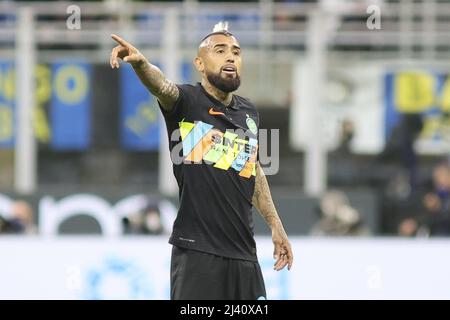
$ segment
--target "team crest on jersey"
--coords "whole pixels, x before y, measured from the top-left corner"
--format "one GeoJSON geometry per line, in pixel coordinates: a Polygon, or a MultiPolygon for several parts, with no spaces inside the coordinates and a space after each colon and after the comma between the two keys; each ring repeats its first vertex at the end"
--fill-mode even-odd
{"type": "Polygon", "coordinates": [[[252,133],[256,135],[257,133],[257,126],[254,120],[250,117],[248,116],[250,115],[246,114],[247,117],[246,122],[247,126],[252,133]]]}

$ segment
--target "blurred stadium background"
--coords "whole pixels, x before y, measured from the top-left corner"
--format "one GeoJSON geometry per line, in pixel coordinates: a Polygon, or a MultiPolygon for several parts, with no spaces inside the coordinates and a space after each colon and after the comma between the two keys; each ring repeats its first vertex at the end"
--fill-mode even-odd
{"type": "Polygon", "coordinates": [[[151,62],[161,66],[168,77],[178,82],[194,82],[199,79],[191,63],[200,39],[220,20],[226,20],[243,47],[244,65],[243,84],[238,93],[253,100],[259,108],[262,128],[279,129],[279,139],[272,135],[269,155],[279,158],[279,168],[268,177],[274,199],[294,247],[296,261],[292,271],[273,272],[272,268],[270,231],[255,212],[255,231],[269,299],[400,299],[450,298],[450,242],[446,238],[450,233],[450,0],[363,0],[203,2],[195,0],[158,2],[112,1],[0,1],[0,299],[167,299],[169,295],[169,235],[177,207],[177,195],[166,144],[165,128],[153,97],[141,85],[131,69],[123,64],[119,71],[109,68],[109,52],[115,45],[109,34],[117,33],[138,47],[151,62]]]}

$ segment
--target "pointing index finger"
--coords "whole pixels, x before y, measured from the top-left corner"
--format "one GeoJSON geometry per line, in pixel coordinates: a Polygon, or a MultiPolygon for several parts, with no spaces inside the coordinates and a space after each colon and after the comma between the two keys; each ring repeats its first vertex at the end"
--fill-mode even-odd
{"type": "Polygon", "coordinates": [[[133,48],[133,46],[129,43],[117,35],[113,34],[111,36],[116,42],[125,47],[133,48]]]}

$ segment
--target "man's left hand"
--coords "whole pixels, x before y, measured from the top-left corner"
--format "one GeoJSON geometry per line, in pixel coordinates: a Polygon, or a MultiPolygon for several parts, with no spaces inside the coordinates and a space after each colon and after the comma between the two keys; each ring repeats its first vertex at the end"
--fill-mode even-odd
{"type": "Polygon", "coordinates": [[[289,270],[291,269],[293,262],[293,254],[292,250],[291,245],[284,230],[273,230],[272,233],[272,238],[274,245],[274,259],[276,259],[274,266],[274,270],[279,271],[283,269],[287,265],[289,270]]]}

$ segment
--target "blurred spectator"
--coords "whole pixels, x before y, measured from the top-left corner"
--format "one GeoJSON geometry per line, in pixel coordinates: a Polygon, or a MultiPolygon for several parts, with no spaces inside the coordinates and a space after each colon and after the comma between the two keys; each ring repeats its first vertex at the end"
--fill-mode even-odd
{"type": "Polygon", "coordinates": [[[34,223],[34,215],[33,210],[29,204],[25,201],[17,201],[12,204],[11,208],[11,212],[8,216],[8,218],[4,217],[0,217],[0,233],[9,234],[37,234],[37,229],[34,223]]]}
{"type": "Polygon", "coordinates": [[[377,187],[379,192],[382,227],[385,232],[396,234],[409,235],[414,235],[417,230],[413,232],[405,232],[411,229],[412,224],[410,220],[406,221],[403,227],[399,221],[411,218],[417,216],[419,210],[422,205],[420,202],[422,192],[418,177],[418,157],[414,146],[415,142],[423,128],[423,121],[420,114],[402,114],[400,120],[392,130],[384,149],[374,160],[368,167],[367,171],[370,176],[371,184],[377,187]]]}
{"type": "Polygon", "coordinates": [[[356,209],[351,206],[347,197],[342,191],[328,191],[322,196],[318,210],[320,217],[320,219],[311,231],[311,235],[320,236],[362,236],[370,234],[369,230],[363,226],[363,222],[359,213],[356,209]]]}
{"type": "Polygon", "coordinates": [[[356,162],[356,158],[351,149],[351,145],[355,134],[354,123],[349,119],[344,119],[341,123],[339,130],[339,138],[338,147],[328,154],[329,159],[328,163],[329,167],[328,171],[329,173],[329,184],[334,187],[342,187],[353,186],[358,180],[358,176],[360,175],[360,171],[356,162]]]}
{"type": "Polygon", "coordinates": [[[349,119],[344,119],[341,124],[340,139],[339,144],[337,148],[334,152],[341,155],[350,155],[352,154],[351,147],[351,143],[353,139],[354,135],[354,126],[353,122],[349,119]]]}
{"type": "Polygon", "coordinates": [[[410,217],[405,219],[399,224],[398,233],[403,236],[413,236],[422,234],[432,236],[450,236],[450,165],[447,163],[442,163],[435,167],[433,171],[433,190],[425,195],[422,200],[422,204],[423,208],[421,213],[416,217],[418,218],[410,217]]]}
{"type": "Polygon", "coordinates": [[[401,222],[398,228],[398,233],[400,236],[407,237],[416,236],[419,228],[419,225],[416,219],[412,218],[407,218],[401,222]]]}
{"type": "Polygon", "coordinates": [[[131,214],[127,217],[123,219],[125,234],[134,234],[159,235],[164,233],[164,228],[162,224],[160,211],[159,206],[157,200],[149,199],[145,207],[139,212],[131,214]]]}
{"type": "Polygon", "coordinates": [[[377,162],[387,163],[388,161],[398,165],[403,169],[407,170],[408,174],[408,178],[411,189],[416,188],[417,178],[417,155],[414,146],[415,142],[423,128],[423,121],[420,114],[403,114],[401,120],[393,129],[384,149],[377,159],[377,162]]]}
{"type": "Polygon", "coordinates": [[[436,167],[433,172],[433,180],[434,190],[426,195],[423,200],[426,213],[427,213],[427,223],[429,230],[430,236],[439,236],[443,235],[446,236],[450,235],[450,167],[448,163],[443,163],[436,167]]]}

